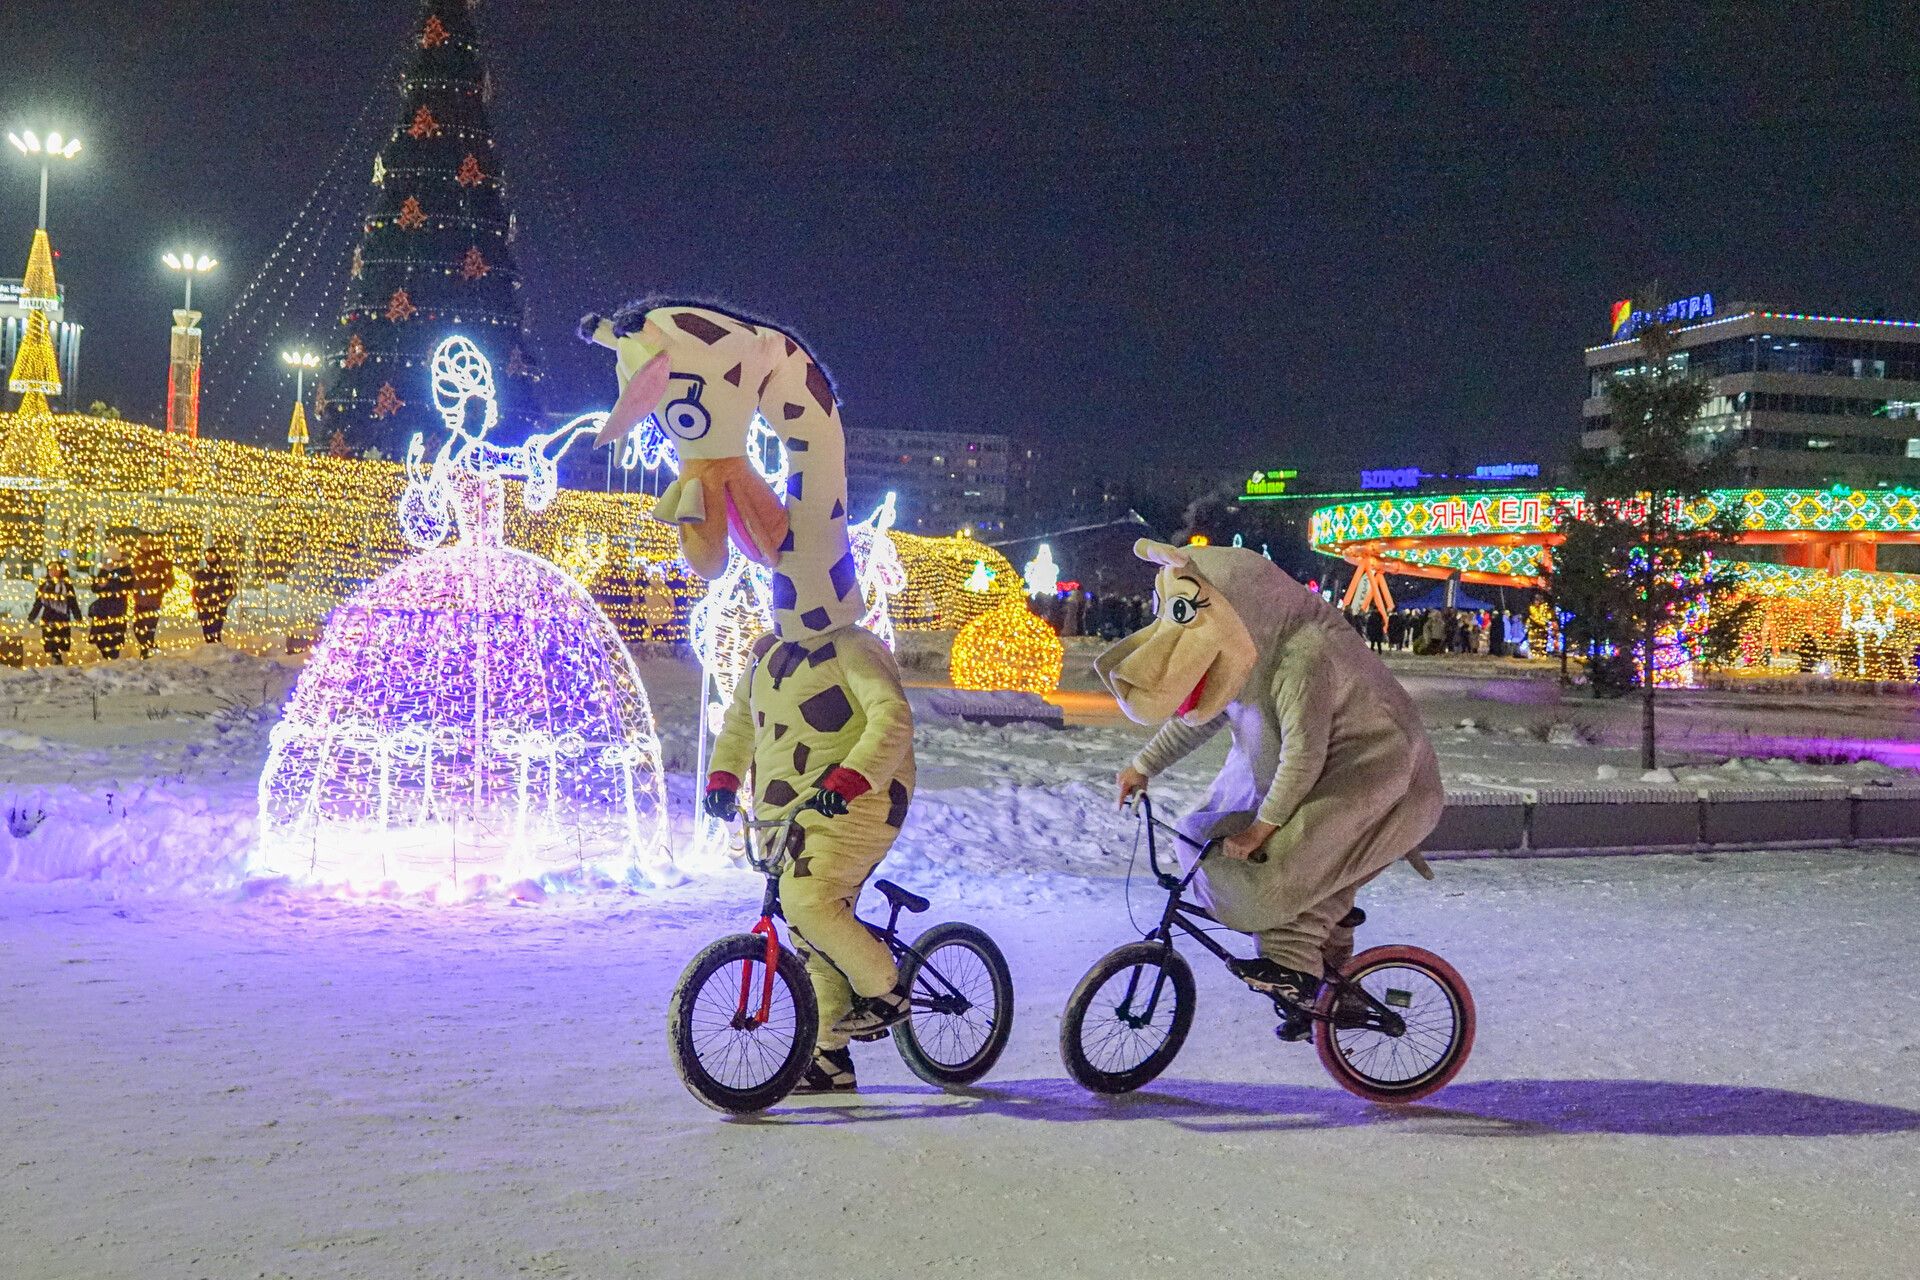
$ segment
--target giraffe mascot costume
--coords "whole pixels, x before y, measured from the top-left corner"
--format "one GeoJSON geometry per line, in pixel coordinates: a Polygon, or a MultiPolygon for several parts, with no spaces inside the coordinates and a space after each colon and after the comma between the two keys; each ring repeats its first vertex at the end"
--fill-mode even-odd
{"type": "Polygon", "coordinates": [[[814,1064],[802,1086],[815,1092],[854,1088],[848,1038],[875,1033],[907,1015],[906,995],[888,950],[854,917],[854,901],[903,826],[914,783],[911,715],[892,656],[878,638],[857,624],[866,607],[848,534],[845,443],[833,384],[803,346],[779,329],[710,306],[649,299],[581,322],[581,337],[615,351],[622,390],[598,440],[609,444],[654,416],[675,443],[682,468],[651,514],[678,527],[683,553],[695,571],[712,580],[727,568],[729,538],[744,556],[771,569],[774,632],[754,644],[752,665],[734,692],[712,753],[705,808],[714,817],[731,818],[749,764],[758,792],[751,804],[759,819],[784,819],[816,791],[833,820],[809,810],[800,817],[800,844],[779,888],[785,913],[801,943],[819,1001],[822,1028],[814,1064]],[[784,507],[750,464],[746,444],[756,411],[784,438],[790,468],[784,507]]]}

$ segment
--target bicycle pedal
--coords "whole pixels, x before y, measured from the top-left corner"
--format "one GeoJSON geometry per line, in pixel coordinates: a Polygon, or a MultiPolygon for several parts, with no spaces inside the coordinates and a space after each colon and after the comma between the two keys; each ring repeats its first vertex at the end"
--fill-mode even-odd
{"type": "Polygon", "coordinates": [[[891,1034],[891,1028],[882,1028],[877,1031],[862,1035],[854,1035],[849,1038],[862,1043],[869,1043],[883,1041],[889,1038],[891,1034]]]}
{"type": "Polygon", "coordinates": [[[1282,1041],[1291,1043],[1308,1039],[1312,1032],[1312,1019],[1303,1013],[1289,1012],[1275,1029],[1275,1036],[1282,1041]]]}

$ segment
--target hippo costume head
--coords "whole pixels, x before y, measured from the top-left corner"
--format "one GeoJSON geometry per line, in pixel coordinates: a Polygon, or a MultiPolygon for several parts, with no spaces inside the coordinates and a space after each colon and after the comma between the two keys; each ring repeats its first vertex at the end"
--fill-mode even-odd
{"type": "Polygon", "coordinates": [[[1161,567],[1155,580],[1155,621],[1101,653],[1094,667],[1127,716],[1139,724],[1158,725],[1176,717],[1193,726],[1208,722],[1239,697],[1262,659],[1279,641],[1313,616],[1311,593],[1259,553],[1237,547],[1179,547],[1143,539],[1134,545],[1137,557],[1161,567]]]}

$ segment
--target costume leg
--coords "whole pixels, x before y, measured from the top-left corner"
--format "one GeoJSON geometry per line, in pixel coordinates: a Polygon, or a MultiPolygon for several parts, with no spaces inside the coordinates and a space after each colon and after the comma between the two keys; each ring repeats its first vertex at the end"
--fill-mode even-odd
{"type": "Polygon", "coordinates": [[[829,1050],[845,1047],[849,1037],[832,1032],[833,1026],[851,1010],[855,994],[847,979],[824,953],[811,946],[796,928],[794,935],[796,944],[805,960],[818,1007],[819,1027],[816,1043],[816,1049],[829,1050]]]}
{"type": "Polygon", "coordinates": [[[900,976],[888,948],[855,917],[854,906],[863,885],[886,853],[896,832],[890,827],[858,820],[863,816],[858,809],[838,820],[805,822],[806,844],[781,878],[781,902],[787,919],[806,952],[820,1008],[821,1026],[818,1048],[841,1048],[847,1040],[830,1032],[831,1025],[851,1009],[853,995],[874,996],[892,990],[900,976]]]}
{"type": "Polygon", "coordinates": [[[1284,925],[1261,930],[1256,935],[1261,955],[1297,971],[1324,976],[1332,973],[1351,959],[1354,948],[1354,929],[1339,927],[1338,923],[1353,907],[1360,883],[1354,883],[1328,895],[1284,925]]]}

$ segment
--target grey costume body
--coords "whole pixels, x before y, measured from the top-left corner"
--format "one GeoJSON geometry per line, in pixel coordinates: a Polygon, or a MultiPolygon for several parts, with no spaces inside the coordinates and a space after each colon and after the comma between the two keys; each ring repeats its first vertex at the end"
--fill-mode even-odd
{"type": "Polygon", "coordinates": [[[1332,607],[1262,557],[1231,548],[1195,548],[1191,562],[1232,605],[1259,646],[1259,658],[1241,693],[1218,716],[1196,727],[1171,719],[1136,756],[1133,766],[1150,777],[1159,774],[1225,728],[1232,736],[1231,752],[1201,806],[1180,823],[1185,834],[1202,841],[1242,832],[1257,817],[1279,828],[1263,845],[1265,864],[1211,856],[1198,879],[1203,902],[1226,926],[1257,936],[1262,956],[1313,975],[1351,955],[1352,931],[1335,925],[1352,907],[1357,889],[1390,864],[1414,852],[1438,822],[1444,800],[1437,760],[1411,699],[1366,643],[1332,607]]]}

